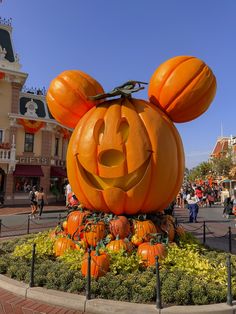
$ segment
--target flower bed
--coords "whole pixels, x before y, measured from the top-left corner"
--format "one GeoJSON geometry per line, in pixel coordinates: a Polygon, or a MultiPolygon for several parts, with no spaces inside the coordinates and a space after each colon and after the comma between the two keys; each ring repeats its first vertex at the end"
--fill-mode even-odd
{"type": "MultiPolygon", "coordinates": [[[[226,253],[207,249],[200,244],[187,232],[177,243],[168,243],[168,256],[161,262],[160,269],[162,298],[164,303],[184,305],[195,304],[206,304],[222,302],[226,301],[227,278],[226,267],[226,253]]],[[[85,294],[86,279],[81,272],[81,265],[84,254],[83,250],[68,249],[61,257],[55,257],[53,249],[56,239],[49,236],[52,231],[50,231],[6,241],[0,243],[1,258],[0,263],[0,273],[29,284],[32,246],[36,242],[35,285],[57,290],[85,294]]],[[[104,276],[97,279],[92,279],[91,292],[94,297],[116,300],[145,303],[155,302],[156,294],[156,282],[155,267],[146,268],[135,250],[130,254],[122,250],[115,253],[109,251],[110,263],[110,271],[104,276]]],[[[233,296],[236,297],[236,256],[232,255],[232,278],[233,296]]]]}

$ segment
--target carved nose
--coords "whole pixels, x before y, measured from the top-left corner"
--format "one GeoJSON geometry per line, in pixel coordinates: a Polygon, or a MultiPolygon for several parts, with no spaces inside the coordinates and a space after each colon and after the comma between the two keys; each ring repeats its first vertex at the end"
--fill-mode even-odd
{"type": "Polygon", "coordinates": [[[109,150],[104,151],[100,153],[99,158],[99,160],[100,164],[101,164],[108,167],[112,167],[120,165],[124,160],[125,158],[124,154],[121,151],[113,149],[109,149],[109,150]]]}

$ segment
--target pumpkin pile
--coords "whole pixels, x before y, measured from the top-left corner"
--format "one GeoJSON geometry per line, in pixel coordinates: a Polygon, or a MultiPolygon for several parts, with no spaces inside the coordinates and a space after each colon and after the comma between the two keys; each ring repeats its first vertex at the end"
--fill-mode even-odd
{"type": "Polygon", "coordinates": [[[136,252],[142,262],[143,266],[147,267],[155,265],[155,256],[158,256],[161,260],[165,258],[167,254],[167,246],[168,242],[173,242],[185,233],[184,229],[180,226],[176,226],[175,220],[172,216],[163,214],[151,215],[127,216],[93,212],[86,209],[80,208],[75,209],[73,205],[74,209],[67,215],[67,219],[50,234],[51,238],[55,238],[54,252],[57,257],[62,255],[69,249],[78,250],[84,254],[81,270],[83,275],[87,276],[88,258],[88,247],[91,252],[91,276],[97,278],[105,274],[109,269],[109,252],[115,253],[123,251],[128,253],[136,252]]]}
{"type": "MultiPolygon", "coordinates": [[[[78,241],[78,246],[92,248],[92,260],[96,268],[95,275],[100,276],[99,269],[103,268],[102,275],[109,267],[109,261],[106,251],[100,249],[98,244],[105,242],[109,250],[133,250],[133,246],[138,247],[137,252],[147,266],[154,264],[153,255],[164,257],[166,253],[162,243],[157,243],[157,235],[168,236],[169,241],[173,241],[177,231],[171,219],[162,215],[163,211],[174,200],[182,185],[185,166],[182,141],[174,122],[186,122],[197,118],[207,110],[215,95],[216,89],[216,79],[210,68],[200,59],[190,56],[178,56],[168,60],[159,66],[150,79],[148,94],[149,101],[132,98],[132,94],[143,89],[143,82],[129,81],[106,93],[98,82],[86,73],[76,70],[63,71],[51,83],[47,93],[47,103],[54,118],[63,125],[74,129],[67,150],[67,175],[73,191],[77,198],[87,210],[72,212],[67,219],[67,225],[64,232],[70,236],[56,241],[56,254],[62,254],[63,250],[75,247],[72,241],[78,241]],[[147,217],[139,220],[140,215],[147,217]]],[[[83,273],[86,274],[86,267],[82,265],[83,273]]]]}

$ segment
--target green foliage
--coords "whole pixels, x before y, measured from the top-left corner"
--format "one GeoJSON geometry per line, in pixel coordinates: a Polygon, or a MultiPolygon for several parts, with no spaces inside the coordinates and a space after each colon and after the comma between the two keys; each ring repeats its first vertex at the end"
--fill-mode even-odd
{"type": "Polygon", "coordinates": [[[128,253],[121,250],[122,251],[116,252],[109,251],[110,261],[110,271],[114,273],[115,274],[121,274],[119,273],[126,274],[138,270],[141,265],[141,261],[139,257],[135,253],[129,254],[128,253]]]}
{"type": "Polygon", "coordinates": [[[65,251],[65,252],[62,256],[58,257],[58,261],[59,260],[66,264],[69,269],[72,270],[79,270],[81,269],[81,265],[84,257],[84,251],[82,250],[75,250],[69,249],[65,251]]]}
{"type": "Polygon", "coordinates": [[[21,243],[15,246],[14,250],[12,253],[13,257],[24,257],[30,259],[31,259],[32,255],[32,251],[33,243],[37,244],[36,245],[36,252],[37,256],[45,257],[46,256],[52,256],[53,252],[54,240],[53,240],[49,237],[49,233],[48,231],[46,232],[42,232],[38,233],[35,237],[30,238],[23,243],[21,245],[21,243]]]}
{"type": "MultiPolygon", "coordinates": [[[[226,301],[226,258],[227,254],[213,250],[208,250],[202,245],[191,234],[187,233],[184,237],[180,239],[179,246],[175,244],[169,245],[167,258],[162,263],[160,267],[161,291],[163,302],[167,304],[206,304],[226,301]]],[[[54,241],[50,240],[47,233],[40,233],[33,236],[0,243],[0,272],[8,276],[24,282],[29,283],[31,262],[32,244],[36,243],[35,275],[34,281],[36,286],[42,286],[47,288],[76,293],[85,294],[86,278],[83,277],[80,271],[81,264],[84,252],[77,250],[67,250],[63,256],[56,258],[52,256],[52,249],[54,241]]],[[[156,280],[155,267],[143,268],[138,257],[135,253],[129,254],[122,252],[109,252],[110,258],[110,272],[103,277],[96,279],[92,279],[91,286],[91,291],[94,297],[97,297],[115,300],[145,303],[155,302],[156,296],[156,280]]],[[[236,296],[236,256],[232,255],[232,284],[234,299],[236,296]]]]}

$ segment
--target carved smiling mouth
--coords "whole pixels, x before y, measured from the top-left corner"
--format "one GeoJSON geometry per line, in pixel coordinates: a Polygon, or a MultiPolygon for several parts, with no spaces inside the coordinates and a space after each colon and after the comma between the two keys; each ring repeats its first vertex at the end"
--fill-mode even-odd
{"type": "Polygon", "coordinates": [[[107,178],[96,175],[89,172],[82,166],[78,159],[78,155],[74,156],[76,157],[77,164],[81,174],[88,184],[93,186],[94,187],[99,190],[104,190],[115,187],[118,188],[122,189],[123,191],[127,191],[129,190],[140,182],[144,176],[148,168],[149,162],[150,164],[151,154],[144,163],[137,169],[131,173],[125,175],[121,177],[113,178],[107,178]]]}

